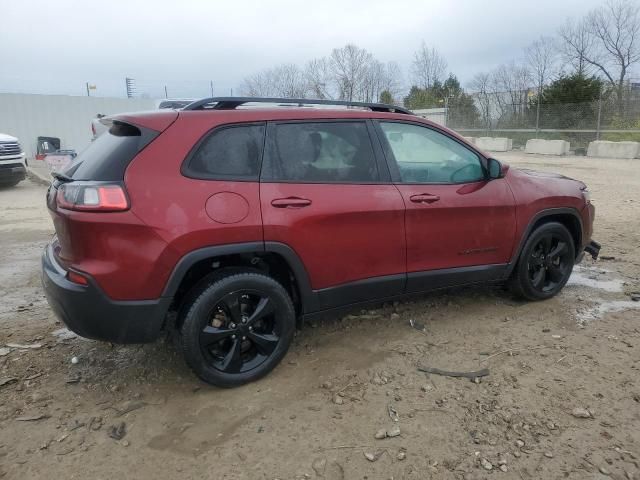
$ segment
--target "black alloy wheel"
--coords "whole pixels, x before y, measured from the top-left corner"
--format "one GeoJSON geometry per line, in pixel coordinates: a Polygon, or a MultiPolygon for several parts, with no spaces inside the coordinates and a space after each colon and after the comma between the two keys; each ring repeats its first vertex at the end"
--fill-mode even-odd
{"type": "Polygon", "coordinates": [[[510,285],[515,294],[530,300],[542,300],[550,298],[559,293],[567,282],[571,274],[576,257],[573,238],[565,226],[556,222],[549,222],[539,226],[530,234],[523,247],[518,261],[511,276],[510,285]]]}
{"type": "Polygon", "coordinates": [[[198,287],[198,291],[191,295],[184,309],[181,331],[181,340],[184,356],[191,369],[204,381],[222,387],[232,387],[256,380],[271,371],[285,355],[292,340],[295,328],[295,312],[291,299],[284,287],[272,278],[261,273],[244,272],[216,278],[198,287]]]}
{"type": "Polygon", "coordinates": [[[274,306],[275,302],[268,293],[254,290],[239,290],[227,294],[223,297],[209,314],[210,320],[200,332],[200,346],[205,357],[209,359],[213,367],[223,372],[232,374],[249,371],[266,361],[276,348],[280,340],[280,326],[276,320],[274,306]]]}
{"type": "Polygon", "coordinates": [[[567,273],[570,273],[573,263],[567,242],[560,238],[551,231],[542,237],[534,247],[528,259],[528,263],[529,279],[533,288],[543,293],[553,291],[567,277],[567,273]]]}

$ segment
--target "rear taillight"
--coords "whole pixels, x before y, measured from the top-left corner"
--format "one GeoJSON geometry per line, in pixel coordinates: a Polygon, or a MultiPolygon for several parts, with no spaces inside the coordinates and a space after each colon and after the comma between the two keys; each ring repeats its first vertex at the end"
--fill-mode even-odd
{"type": "Polygon", "coordinates": [[[93,182],[70,182],[59,185],[56,197],[57,207],[65,209],[83,211],[109,212],[123,211],[129,209],[129,202],[124,189],[120,184],[93,182]]]}

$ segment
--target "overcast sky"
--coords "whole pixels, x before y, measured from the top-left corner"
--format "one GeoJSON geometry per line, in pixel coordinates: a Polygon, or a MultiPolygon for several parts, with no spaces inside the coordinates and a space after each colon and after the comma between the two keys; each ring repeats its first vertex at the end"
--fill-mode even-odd
{"type": "Polygon", "coordinates": [[[167,84],[170,97],[209,95],[209,81],[213,81],[215,95],[228,95],[231,88],[237,91],[244,77],[256,71],[282,63],[303,63],[311,58],[328,55],[333,48],[352,43],[368,50],[380,61],[396,61],[402,67],[405,85],[410,83],[410,65],[413,53],[423,40],[440,51],[447,59],[450,69],[465,85],[476,72],[489,70],[501,63],[521,57],[523,48],[541,35],[552,35],[568,16],[581,16],[603,0],[426,0],[418,1],[386,0],[351,1],[347,0],[284,1],[212,0],[0,0],[0,92],[54,93],[80,95],[85,94],[85,82],[96,84],[96,96],[125,96],[124,79],[128,76],[136,79],[138,90],[154,96],[164,95],[163,86],[167,84]]]}

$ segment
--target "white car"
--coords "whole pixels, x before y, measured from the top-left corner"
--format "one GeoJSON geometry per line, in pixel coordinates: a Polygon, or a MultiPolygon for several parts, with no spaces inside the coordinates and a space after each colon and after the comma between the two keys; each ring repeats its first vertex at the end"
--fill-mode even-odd
{"type": "Polygon", "coordinates": [[[14,186],[26,178],[26,164],[25,155],[21,147],[17,138],[6,134],[0,133],[0,187],[9,186],[14,186]]]}

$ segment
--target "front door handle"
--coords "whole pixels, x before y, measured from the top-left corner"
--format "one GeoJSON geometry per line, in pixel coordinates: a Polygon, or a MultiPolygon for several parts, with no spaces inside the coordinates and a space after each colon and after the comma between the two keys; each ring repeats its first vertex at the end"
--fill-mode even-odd
{"type": "Polygon", "coordinates": [[[410,198],[411,201],[415,203],[428,203],[428,204],[436,202],[440,200],[440,198],[438,195],[424,194],[419,194],[415,195],[412,195],[410,198]]]}
{"type": "Polygon", "coordinates": [[[275,199],[271,201],[271,205],[277,208],[302,208],[311,205],[312,201],[308,199],[297,197],[289,197],[287,198],[283,198],[275,199]]]}

